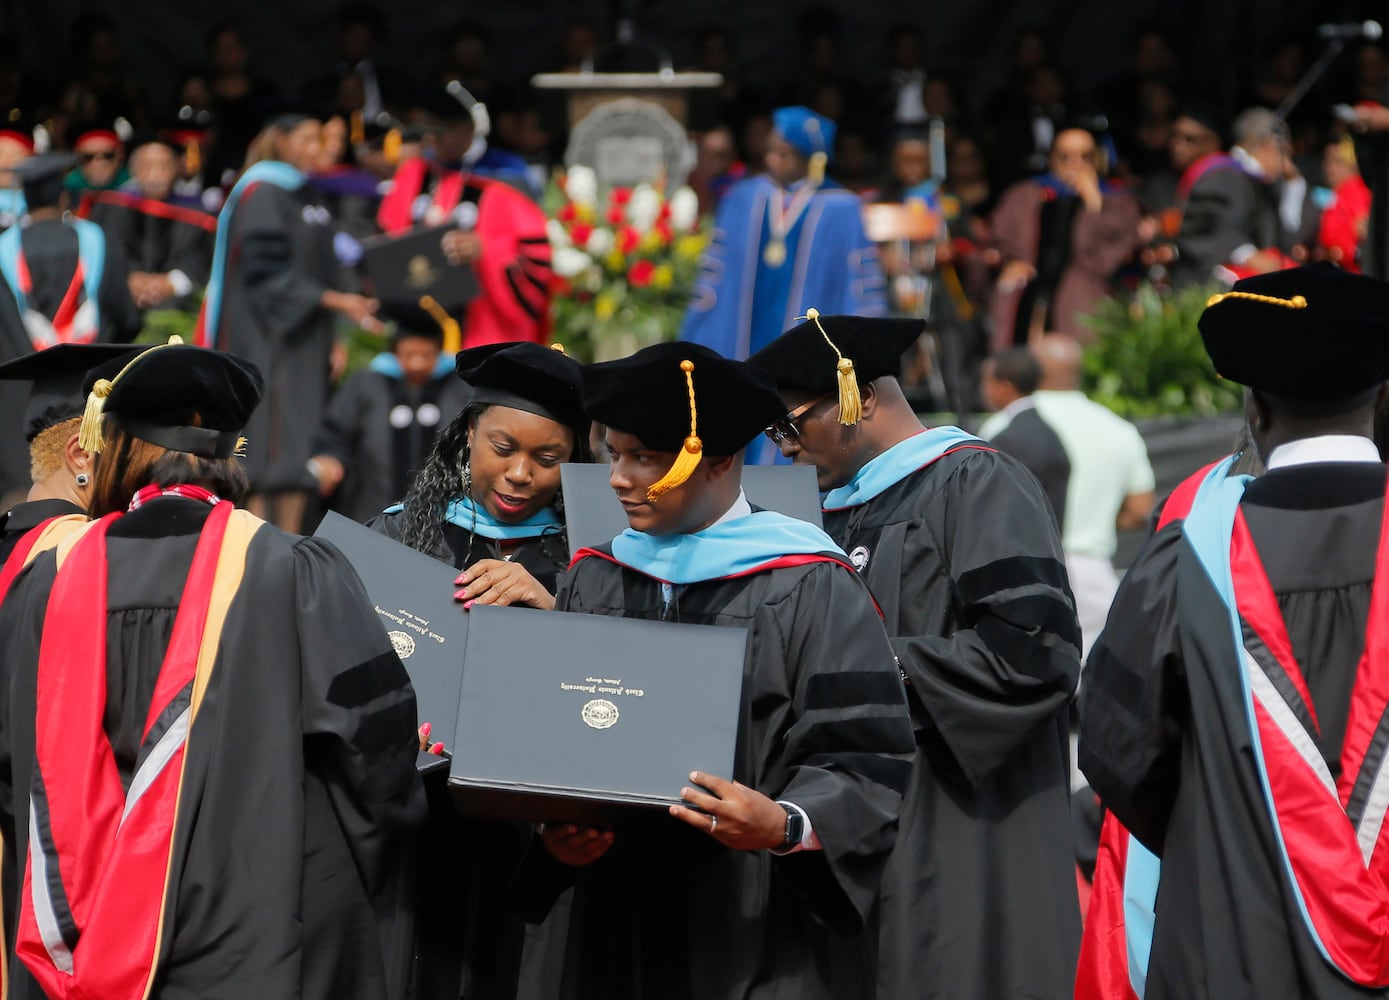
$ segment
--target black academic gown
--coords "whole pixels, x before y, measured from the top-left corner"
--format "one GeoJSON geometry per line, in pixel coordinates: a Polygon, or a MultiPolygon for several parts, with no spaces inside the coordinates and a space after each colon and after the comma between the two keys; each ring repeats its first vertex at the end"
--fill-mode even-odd
{"type": "Polygon", "coordinates": [[[54,499],[23,502],[0,516],[0,568],[4,565],[24,535],[31,530],[51,518],[75,514],[86,514],[83,509],[65,500],[54,499]]]}
{"type": "Polygon", "coordinates": [[[1199,284],[1213,280],[1213,269],[1229,262],[1231,254],[1242,245],[1250,244],[1260,248],[1259,221],[1265,210],[1256,181],[1239,169],[1215,169],[1209,171],[1192,186],[1183,213],[1176,244],[1178,256],[1172,267],[1172,281],[1179,285],[1199,284]]]}
{"type": "MultiPolygon", "coordinates": [[[[1263,1000],[1323,1000],[1389,996],[1389,990],[1364,989],[1351,984],[1322,959],[1303,923],[1282,868],[1253,753],[1228,613],[1177,522],[1155,534],[1122,581],[1105,630],[1092,651],[1081,699],[1080,766],[1108,809],[1163,861],[1146,990],[1146,1000],[1218,1000],[1247,997],[1263,1000]]],[[[1249,485],[1240,505],[1280,607],[1321,728],[1321,752],[1337,775],[1351,692],[1364,643],[1387,474],[1385,465],[1326,463],[1270,471],[1249,485]]]]}
{"type": "Polygon", "coordinates": [[[312,448],[313,454],[327,454],[343,462],[346,476],[330,501],[333,509],[363,524],[382,512],[393,501],[405,495],[428,456],[439,429],[446,427],[466,403],[471,390],[451,373],[440,375],[422,386],[413,386],[403,379],[369,370],[355,373],[339,387],[329,404],[312,448]]]}
{"type": "MultiPolygon", "coordinates": [[[[26,297],[28,307],[52,318],[70,286],[78,261],[78,240],[74,230],[58,220],[33,223],[23,230],[21,241],[33,284],[33,292],[26,297]]],[[[105,342],[129,342],[139,332],[142,321],[127,288],[128,265],[121,247],[108,241],[104,267],[98,290],[98,303],[101,322],[98,340],[105,342]]],[[[0,493],[30,484],[28,444],[24,439],[24,409],[28,394],[28,384],[9,381],[0,383],[0,493]]],[[[0,364],[31,353],[35,349],[22,319],[14,294],[4,279],[0,277],[0,364]]]]}
{"type": "Polygon", "coordinates": [[[1070,459],[1058,435],[1034,408],[1028,408],[1017,414],[1002,431],[990,439],[990,444],[999,450],[1016,458],[1036,477],[1044,492],[1058,525],[1063,524],[1070,476],[1070,459]]]}
{"type": "Polygon", "coordinates": [[[328,400],[330,358],[334,336],[334,316],[318,304],[324,291],[334,286],[337,273],[331,216],[308,184],[291,192],[267,182],[248,189],[232,211],[216,346],[256,364],[266,378],[266,394],[247,427],[247,469],[255,492],[310,490],[313,484],[305,466],[328,400]]]}
{"type": "MultiPolygon", "coordinates": [[[[30,531],[51,518],[74,514],[86,514],[82,508],[63,500],[42,500],[18,504],[0,517],[0,569],[3,568],[23,537],[30,531]]],[[[3,903],[4,928],[16,927],[17,903],[20,884],[14,853],[6,849],[0,857],[0,899],[3,903]]]]}
{"type": "MultiPolygon", "coordinates": [[[[415,768],[417,744],[414,694],[350,565],[331,545],[263,526],[249,545],[242,585],[229,610],[207,692],[187,746],[184,781],[174,845],[163,957],[150,1000],[345,1000],[394,1000],[404,995],[411,930],[398,883],[403,845],[423,813],[423,794],[415,768]]],[[[107,730],[123,780],[130,780],[152,694],[199,532],[211,508],[196,500],[158,499],[118,521],[108,536],[107,730]]],[[[43,619],[56,568],[52,552],[40,555],[17,581],[0,609],[0,633],[6,636],[0,679],[7,697],[0,713],[0,831],[17,858],[27,852],[28,793],[34,753],[35,678],[43,619]]],[[[36,985],[15,959],[10,939],[11,1000],[40,1000],[36,985]]]]}
{"type": "Polygon", "coordinates": [[[206,285],[210,272],[215,235],[215,225],[199,224],[213,221],[205,213],[145,198],[123,197],[92,198],[86,217],[103,228],[109,244],[119,244],[124,250],[130,271],[164,274],[177,270],[185,274],[196,289],[206,285]]]}
{"type": "Polygon", "coordinates": [[[895,664],[867,592],[847,567],[822,562],[681,587],[667,611],[658,581],[594,556],[577,563],[561,585],[557,607],[573,612],[748,628],[743,705],[733,778],[773,798],[793,801],[807,812],[825,850],[778,857],[766,851],[733,851],[665,814],[617,831],[614,845],[600,861],[582,869],[565,868],[536,842],[518,881],[535,921],[546,915],[547,895],[572,882],[572,905],[541,928],[528,955],[526,973],[543,982],[534,995],[567,1000],[731,1000],[860,998],[871,994],[873,951],[872,912],[883,864],[893,841],[901,790],[909,775],[910,727],[895,664]]]}
{"type": "MultiPolygon", "coordinates": [[[[417,841],[418,905],[422,917],[417,926],[416,1000],[456,1000],[459,996],[484,1000],[509,1000],[516,995],[526,925],[511,891],[511,878],[525,855],[529,830],[511,823],[460,817],[442,781],[428,781],[429,818],[417,841]]],[[[559,531],[522,543],[506,553],[553,594],[568,563],[568,545],[559,531]]],[[[503,558],[497,543],[447,522],[442,526],[443,542],[426,554],[461,569],[483,558],[503,558]]],[[[399,541],[402,513],[384,514],[370,521],[370,528],[399,541]]],[[[450,744],[454,734],[435,732],[430,737],[450,744]]]]}
{"type": "Polygon", "coordinates": [[[1016,460],[991,450],[957,451],[908,476],[866,504],[825,515],[825,528],[858,565],[882,608],[906,679],[919,744],[895,850],[884,873],[878,998],[887,1000],[985,1000],[1071,997],[1079,945],[1080,924],[1068,819],[1068,707],[1079,674],[1079,633],[1055,523],[1037,482],[1016,460]]]}

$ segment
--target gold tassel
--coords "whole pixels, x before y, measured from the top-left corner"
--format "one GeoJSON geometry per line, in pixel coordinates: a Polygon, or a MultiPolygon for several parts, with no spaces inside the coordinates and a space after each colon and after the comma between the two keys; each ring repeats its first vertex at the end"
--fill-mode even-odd
{"type": "Polygon", "coordinates": [[[862,415],[862,403],[856,374],[852,361],[842,356],[837,363],[837,376],[839,403],[839,418],[842,426],[852,426],[860,420],[862,415]]]}
{"type": "Polygon", "coordinates": [[[444,335],[443,352],[449,354],[457,354],[461,349],[461,329],[457,321],[431,296],[426,295],[420,298],[419,303],[420,307],[427,311],[441,328],[444,335]]]}
{"type": "Polygon", "coordinates": [[[98,379],[87,398],[79,429],[78,442],[79,447],[92,454],[99,454],[105,446],[102,432],[103,416],[105,401],[114,387],[114,380],[98,379]]]}
{"type": "Polygon", "coordinates": [[[563,344],[557,342],[550,345],[550,349],[562,355],[568,356],[563,344]]]}
{"type": "Polygon", "coordinates": [[[248,439],[243,436],[238,436],[233,453],[233,457],[241,458],[245,458],[247,454],[248,439]]]}
{"type": "Polygon", "coordinates": [[[702,441],[697,435],[697,410],[692,375],[694,363],[684,359],[679,365],[686,378],[690,408],[690,435],[686,437],[673,465],[661,479],[649,487],[646,495],[648,502],[655,504],[660,497],[684,484],[697,468],[702,458],[702,441]]]}
{"type": "Polygon", "coordinates": [[[843,356],[830,338],[819,320],[820,315],[817,309],[809,308],[804,318],[814,322],[824,340],[839,358],[836,365],[839,412],[839,423],[844,426],[852,426],[860,421],[862,414],[862,400],[857,376],[852,360],[843,356]]]}
{"type": "Polygon", "coordinates": [[[177,335],[172,335],[165,344],[152,347],[136,355],[111,379],[100,379],[95,382],[87,398],[79,427],[78,442],[80,448],[93,454],[99,454],[105,446],[103,435],[103,420],[105,403],[120,378],[145,356],[163,347],[183,345],[183,339],[177,335]]]}
{"type": "Polygon", "coordinates": [[[825,152],[816,152],[810,156],[808,166],[808,177],[811,185],[818,188],[824,181],[826,173],[828,157],[825,152]]]}
{"type": "Polygon", "coordinates": [[[354,146],[365,142],[364,116],[361,109],[357,109],[352,112],[350,118],[350,141],[354,146]]]}
{"type": "Polygon", "coordinates": [[[392,129],[384,136],[382,147],[383,155],[387,164],[394,166],[400,161],[403,139],[400,129],[392,129]]]}
{"type": "Polygon", "coordinates": [[[200,146],[198,140],[191,140],[186,144],[185,151],[185,168],[188,174],[192,175],[200,173],[201,168],[201,159],[200,146]]]}

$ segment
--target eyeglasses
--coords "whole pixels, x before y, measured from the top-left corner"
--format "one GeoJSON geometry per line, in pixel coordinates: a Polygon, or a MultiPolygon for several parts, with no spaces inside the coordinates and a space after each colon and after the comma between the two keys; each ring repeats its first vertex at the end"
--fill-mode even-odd
{"type": "Polygon", "coordinates": [[[800,437],[801,432],[795,422],[830,397],[826,393],[796,408],[774,422],[765,429],[764,433],[773,443],[779,447],[786,442],[800,437]]]}
{"type": "Polygon", "coordinates": [[[78,154],[79,162],[86,164],[96,161],[108,162],[115,161],[117,154],[113,151],[104,151],[100,152],[90,152],[78,154]]]}

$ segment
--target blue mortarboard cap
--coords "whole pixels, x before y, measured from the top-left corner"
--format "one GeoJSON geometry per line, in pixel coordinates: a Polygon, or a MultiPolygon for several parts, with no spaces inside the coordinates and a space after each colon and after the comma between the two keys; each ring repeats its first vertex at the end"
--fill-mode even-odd
{"type": "Polygon", "coordinates": [[[778,109],[773,112],[773,124],[778,134],[807,158],[818,153],[832,156],[837,126],[832,120],[803,106],[792,106],[778,109]]]}

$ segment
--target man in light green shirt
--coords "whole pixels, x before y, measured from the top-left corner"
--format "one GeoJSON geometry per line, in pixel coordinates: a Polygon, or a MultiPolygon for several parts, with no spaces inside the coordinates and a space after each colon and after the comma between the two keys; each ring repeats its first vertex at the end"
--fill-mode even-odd
{"type": "MultiPolygon", "coordinates": [[[[1117,546],[1117,531],[1142,527],[1154,506],[1154,477],[1143,440],[1134,425],[1087,398],[1081,390],[1082,351],[1074,339],[1061,333],[1045,336],[1035,349],[1043,373],[1037,390],[1031,397],[1036,412],[1058,437],[1070,463],[1061,524],[1062,545],[1082,631],[1085,655],[1103,628],[1118,582],[1112,563],[1117,546]]],[[[991,426],[991,436],[996,437],[1004,428],[991,426]]],[[[1016,455],[1026,465],[1029,456],[1016,455]]]]}

